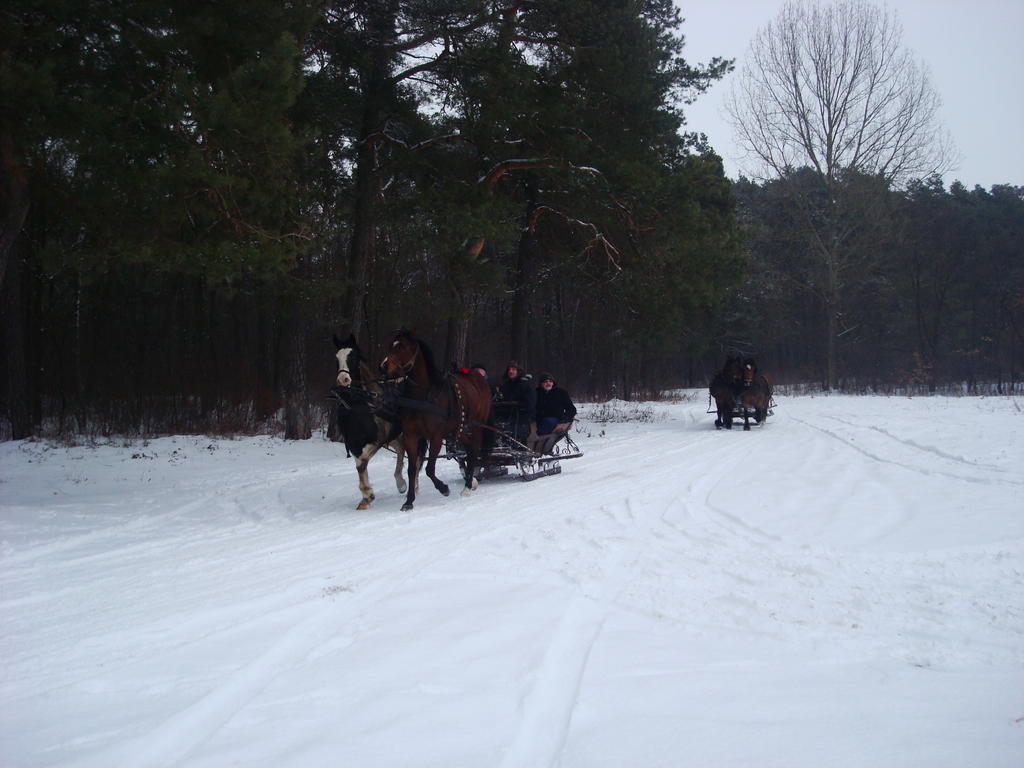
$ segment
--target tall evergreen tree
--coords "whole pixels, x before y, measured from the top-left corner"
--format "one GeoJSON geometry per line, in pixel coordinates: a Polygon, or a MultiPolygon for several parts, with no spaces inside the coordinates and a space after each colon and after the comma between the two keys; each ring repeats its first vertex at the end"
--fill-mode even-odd
{"type": "Polygon", "coordinates": [[[504,15],[499,25],[462,54],[472,65],[461,70],[446,104],[454,126],[476,146],[485,193],[503,198],[516,214],[518,233],[510,266],[512,298],[509,352],[529,358],[529,319],[536,292],[553,267],[562,261],[598,268],[609,277],[621,271],[624,254],[637,252],[638,221],[654,222],[667,238],[672,219],[655,215],[661,189],[686,154],[687,143],[679,133],[682,123],[680,99],[703,90],[726,71],[729,64],[718,59],[703,67],[690,65],[683,59],[678,12],[666,2],[604,3],[578,0],[556,4],[520,4],[504,15]]]}
{"type": "MultiPolygon", "coordinates": [[[[26,365],[23,349],[40,350],[41,313],[52,307],[81,304],[83,289],[133,265],[141,283],[151,285],[163,275],[193,274],[210,285],[237,286],[241,281],[288,272],[308,238],[302,223],[295,171],[305,137],[293,129],[288,114],[303,84],[299,40],[312,19],[307,3],[167,5],[143,0],[134,3],[69,1],[39,5],[16,0],[4,10],[6,38],[0,75],[3,160],[10,179],[0,240],[4,262],[17,265],[15,279],[6,281],[5,352],[12,375],[7,401],[16,434],[25,434],[40,415],[38,366],[26,365]]],[[[125,291],[140,290],[139,282],[126,281],[125,291]]]]}

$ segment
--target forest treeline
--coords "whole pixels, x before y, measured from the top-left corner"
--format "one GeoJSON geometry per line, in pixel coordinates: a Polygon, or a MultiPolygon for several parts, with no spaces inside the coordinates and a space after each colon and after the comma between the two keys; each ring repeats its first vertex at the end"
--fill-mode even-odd
{"type": "Polygon", "coordinates": [[[851,236],[827,297],[820,289],[824,273],[801,222],[814,213],[791,202],[793,183],[814,185],[796,170],[786,182],[731,181],[685,108],[731,69],[729,61],[690,62],[684,56],[684,26],[671,0],[396,0],[197,3],[105,0],[12,1],[4,10],[0,70],[2,353],[4,368],[0,435],[16,438],[45,433],[244,431],[278,425],[291,437],[305,437],[320,423],[334,370],[332,334],[353,331],[374,357],[398,327],[414,329],[445,362],[485,363],[496,375],[511,357],[530,370],[550,369],[577,396],[645,396],[669,387],[702,386],[727,352],[754,353],[779,381],[822,381],[827,311],[840,295],[839,386],[878,387],[1017,382],[1022,364],[1024,189],[1009,186],[970,190],[929,179],[899,190],[851,173],[843,184],[872,191],[845,212],[851,236]]]}
{"type": "Polygon", "coordinates": [[[716,339],[760,354],[786,382],[826,383],[828,321],[825,309],[831,292],[836,296],[838,383],[841,389],[1020,393],[1024,371],[1024,187],[1004,185],[968,190],[958,182],[945,189],[939,177],[915,181],[900,191],[880,185],[877,179],[853,176],[843,180],[848,192],[840,217],[848,244],[841,259],[827,263],[802,221],[828,206],[806,208],[806,199],[820,193],[813,173],[798,171],[779,181],[757,184],[741,178],[734,186],[746,257],[743,280],[719,321],[716,339]],[[794,186],[806,186],[803,208],[794,201],[794,186]]]}

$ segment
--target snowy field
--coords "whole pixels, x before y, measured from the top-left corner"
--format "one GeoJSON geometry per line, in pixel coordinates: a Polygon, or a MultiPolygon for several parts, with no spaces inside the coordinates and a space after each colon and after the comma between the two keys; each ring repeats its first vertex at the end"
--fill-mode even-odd
{"type": "MultiPolygon", "coordinates": [[[[443,498],[424,480],[415,510],[401,513],[390,454],[370,465],[378,501],[361,513],[354,467],[341,445],[315,440],[172,438],[86,448],[23,442],[0,444],[0,763],[4,766],[163,766],[544,767],[1019,767],[1024,764],[1024,400],[1005,398],[784,397],[765,428],[716,432],[702,394],[694,401],[646,405],[649,422],[581,423],[576,438],[587,456],[564,464],[563,474],[527,484],[506,479],[485,483],[469,498],[443,498]]],[[[448,462],[441,475],[454,483],[458,468],[448,462]]]]}

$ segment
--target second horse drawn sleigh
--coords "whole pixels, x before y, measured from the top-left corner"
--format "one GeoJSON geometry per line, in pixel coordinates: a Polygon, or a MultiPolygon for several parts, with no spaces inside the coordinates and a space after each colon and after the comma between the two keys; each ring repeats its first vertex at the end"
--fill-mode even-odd
{"type": "Polygon", "coordinates": [[[773,395],[773,382],[768,374],[759,373],[754,359],[732,356],[727,359],[724,367],[712,380],[709,386],[709,407],[707,412],[716,414],[715,429],[731,429],[733,419],[743,419],[744,430],[749,431],[751,417],[756,424],[763,425],[775,406],[773,395]]]}

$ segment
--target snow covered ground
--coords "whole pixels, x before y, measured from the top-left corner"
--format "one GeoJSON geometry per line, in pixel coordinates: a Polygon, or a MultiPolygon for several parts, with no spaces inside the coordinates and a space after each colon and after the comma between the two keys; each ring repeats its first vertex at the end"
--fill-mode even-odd
{"type": "MultiPolygon", "coordinates": [[[[532,482],[485,482],[473,496],[443,498],[424,480],[415,511],[401,513],[389,455],[370,465],[378,501],[361,513],[354,469],[342,446],[319,440],[166,438],[143,443],[68,448],[29,442],[0,444],[0,764],[7,766],[543,766],[1018,767],[1024,764],[1024,400],[1005,398],[784,397],[765,428],[716,432],[701,394],[693,401],[647,405],[650,422],[581,424],[577,439],[587,456],[564,464],[564,474],[532,482]]],[[[454,482],[457,468],[449,462],[441,473],[454,482]]]]}

